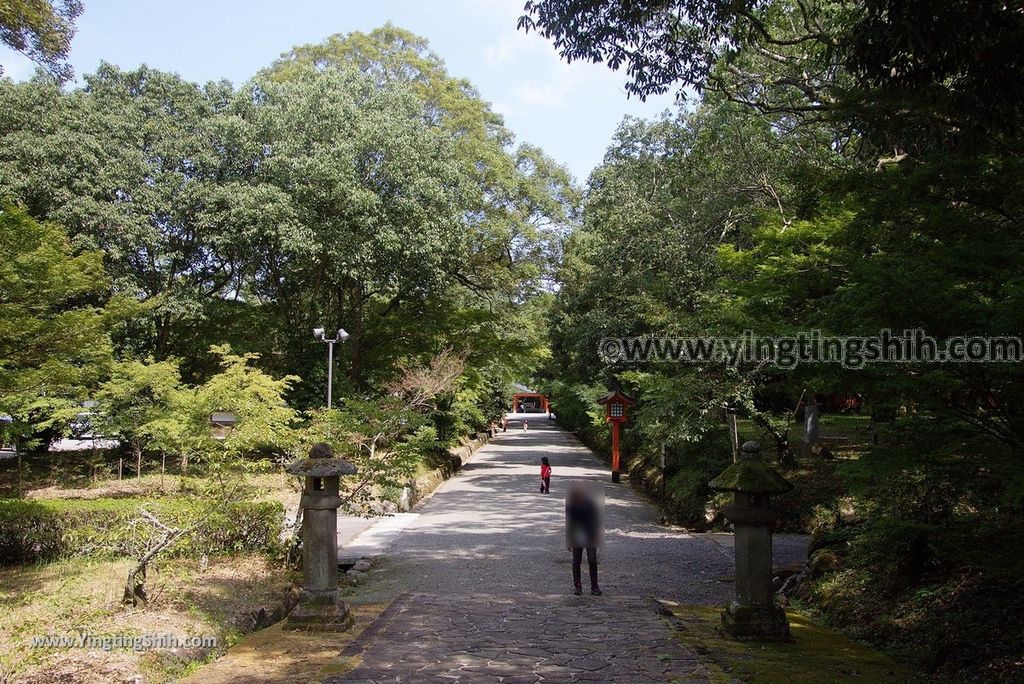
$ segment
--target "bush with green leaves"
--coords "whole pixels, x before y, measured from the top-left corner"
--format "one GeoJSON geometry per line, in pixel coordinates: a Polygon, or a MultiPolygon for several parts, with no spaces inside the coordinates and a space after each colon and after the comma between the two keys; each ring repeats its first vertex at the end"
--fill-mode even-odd
{"type": "Polygon", "coordinates": [[[426,417],[398,398],[387,397],[379,400],[359,399],[346,399],[341,407],[310,412],[308,425],[300,434],[297,450],[299,456],[305,455],[314,444],[323,443],[329,444],[337,456],[347,459],[358,469],[357,474],[342,479],[342,509],[351,512],[367,513],[372,511],[372,504],[383,492],[400,490],[416,472],[419,465],[439,448],[437,430],[427,423],[426,417]]]}
{"type": "Polygon", "coordinates": [[[72,557],[115,558],[140,556],[164,534],[140,516],[140,508],[148,511],[169,527],[182,528],[196,525],[195,529],[167,550],[165,555],[174,557],[227,554],[247,551],[273,553],[277,552],[284,509],[279,502],[262,501],[234,503],[212,508],[209,502],[190,499],[167,499],[156,501],[131,498],[85,500],[0,500],[0,558],[4,564],[26,564],[72,557]]]}

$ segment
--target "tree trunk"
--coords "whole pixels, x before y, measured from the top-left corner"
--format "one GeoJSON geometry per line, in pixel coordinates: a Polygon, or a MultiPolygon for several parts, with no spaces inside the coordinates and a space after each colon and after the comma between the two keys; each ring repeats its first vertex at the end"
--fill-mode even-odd
{"type": "Polygon", "coordinates": [[[364,331],[363,318],[363,305],[362,286],[356,282],[349,289],[351,304],[350,310],[351,322],[351,329],[348,344],[350,355],[349,377],[354,386],[359,386],[361,373],[364,331]]]}
{"type": "Polygon", "coordinates": [[[22,453],[21,453],[19,440],[16,438],[14,442],[17,462],[17,489],[19,498],[23,493],[23,481],[22,470],[23,464],[22,453]]]}
{"type": "Polygon", "coordinates": [[[796,460],[789,443],[788,436],[788,431],[784,432],[777,429],[763,416],[755,412],[752,416],[757,423],[763,427],[776,442],[777,458],[778,464],[789,466],[796,464],[796,460]]]}
{"type": "Polygon", "coordinates": [[[732,450],[732,459],[734,463],[738,461],[739,449],[740,449],[738,428],[736,412],[732,410],[728,410],[727,415],[727,420],[729,429],[730,439],[732,450]]]}
{"type": "Polygon", "coordinates": [[[162,491],[164,488],[164,478],[166,467],[166,452],[161,452],[161,471],[160,486],[162,491]]]}
{"type": "Polygon", "coordinates": [[[192,528],[170,528],[162,524],[154,517],[144,510],[141,515],[152,523],[165,531],[163,538],[139,560],[137,564],[128,573],[124,593],[122,599],[122,604],[138,605],[140,599],[144,604],[147,600],[144,584],[148,563],[159,553],[169,546],[192,528]]]}
{"type": "Polygon", "coordinates": [[[138,447],[135,447],[134,450],[136,458],[136,468],[137,480],[141,481],[142,455],[142,449],[138,447]]]}

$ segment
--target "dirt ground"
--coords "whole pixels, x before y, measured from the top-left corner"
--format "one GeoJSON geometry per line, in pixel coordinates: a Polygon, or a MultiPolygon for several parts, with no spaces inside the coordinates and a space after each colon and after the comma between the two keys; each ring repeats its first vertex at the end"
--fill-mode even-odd
{"type": "Polygon", "coordinates": [[[144,607],[123,607],[120,602],[130,561],[63,561],[40,566],[0,569],[0,655],[0,681],[39,684],[59,682],[109,682],[140,681],[154,683],[174,681],[224,651],[255,626],[254,615],[261,607],[277,605],[293,578],[288,571],[257,556],[242,556],[210,560],[206,566],[195,560],[179,560],[156,564],[146,579],[151,601],[144,607]],[[77,637],[82,634],[92,638],[172,635],[184,644],[185,637],[215,637],[214,648],[190,647],[133,651],[132,646],[110,648],[47,644],[33,646],[33,637],[77,637]]]}

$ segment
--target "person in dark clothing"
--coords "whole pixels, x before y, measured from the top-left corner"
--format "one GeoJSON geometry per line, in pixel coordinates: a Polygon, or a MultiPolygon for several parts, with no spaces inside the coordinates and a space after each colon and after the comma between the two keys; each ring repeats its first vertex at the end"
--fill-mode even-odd
{"type": "Polygon", "coordinates": [[[600,509],[595,498],[582,485],[577,484],[570,487],[566,503],[566,530],[567,546],[572,552],[572,570],[575,595],[582,595],[581,572],[582,553],[586,550],[592,594],[596,596],[603,595],[598,584],[597,561],[597,548],[600,542],[601,523],[600,518],[600,509]]]}
{"type": "Polygon", "coordinates": [[[550,481],[552,470],[551,466],[550,466],[548,457],[542,457],[541,472],[541,480],[540,493],[550,493],[550,481]]]}

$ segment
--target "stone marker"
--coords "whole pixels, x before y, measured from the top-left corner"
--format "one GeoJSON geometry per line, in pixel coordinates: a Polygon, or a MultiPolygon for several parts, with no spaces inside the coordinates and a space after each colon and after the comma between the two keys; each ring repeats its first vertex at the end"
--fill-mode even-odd
{"type": "Polygon", "coordinates": [[[724,515],[734,526],[735,577],[736,597],[722,613],[722,630],[732,638],[772,641],[790,640],[789,625],[783,608],[775,602],[772,584],[772,531],[778,514],[769,504],[769,496],[789,492],[793,485],[760,457],[760,447],[757,442],[749,441],[743,444],[741,457],[710,483],[710,488],[716,491],[734,492],[734,504],[725,508],[724,515]]]}
{"type": "Polygon", "coordinates": [[[813,394],[804,408],[805,428],[805,433],[803,439],[803,451],[805,454],[810,453],[811,448],[820,442],[819,419],[819,407],[813,394]]]}
{"type": "Polygon", "coordinates": [[[317,631],[346,631],[353,622],[348,605],[338,595],[337,509],[342,503],[339,493],[339,476],[357,473],[357,469],[345,459],[334,458],[330,445],[317,443],[310,450],[309,457],[289,464],[287,472],[306,478],[300,503],[303,511],[302,531],[303,553],[303,584],[298,604],[289,615],[284,625],[285,629],[307,629],[317,631]]]}

